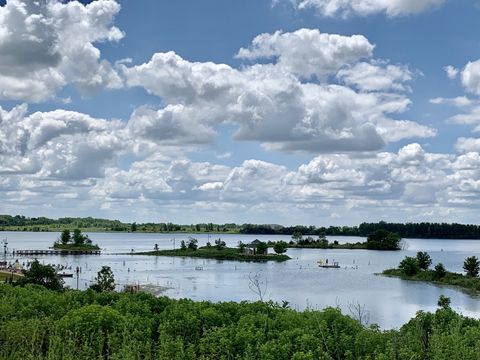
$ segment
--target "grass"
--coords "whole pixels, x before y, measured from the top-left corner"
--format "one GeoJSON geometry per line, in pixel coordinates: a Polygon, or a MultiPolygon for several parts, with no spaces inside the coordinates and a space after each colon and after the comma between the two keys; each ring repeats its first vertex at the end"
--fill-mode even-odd
{"type": "Polygon", "coordinates": [[[55,245],[54,243],[53,249],[58,250],[80,251],[87,251],[100,250],[100,248],[98,245],[80,244],[82,245],[68,244],[60,244],[56,243],[55,245]]]}
{"type": "Polygon", "coordinates": [[[290,257],[286,255],[269,254],[267,255],[249,255],[240,253],[238,248],[229,248],[227,247],[219,250],[215,247],[202,247],[197,250],[185,249],[165,250],[153,251],[149,252],[135,253],[137,255],[167,256],[200,258],[221,260],[242,261],[262,262],[269,261],[273,261],[282,262],[290,259],[290,257]]]}
{"type": "Polygon", "coordinates": [[[435,271],[431,270],[424,270],[415,275],[410,276],[405,274],[401,269],[388,269],[383,271],[382,275],[393,277],[397,277],[404,280],[419,281],[442,285],[447,285],[457,287],[464,290],[478,294],[480,294],[480,278],[468,277],[462,274],[455,273],[451,272],[447,272],[445,276],[441,278],[437,278],[435,271]]]}

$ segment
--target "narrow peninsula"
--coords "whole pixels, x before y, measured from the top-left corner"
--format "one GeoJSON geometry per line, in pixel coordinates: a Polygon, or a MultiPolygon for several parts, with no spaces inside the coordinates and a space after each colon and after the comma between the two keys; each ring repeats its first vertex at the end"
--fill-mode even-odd
{"type": "Polygon", "coordinates": [[[480,262],[478,258],[474,256],[469,257],[464,260],[463,268],[466,274],[463,274],[447,271],[442,263],[438,263],[433,269],[429,269],[432,264],[432,260],[429,254],[425,252],[418,252],[416,257],[407,257],[399,263],[398,268],[384,270],[381,275],[392,277],[396,277],[405,280],[426,282],[435,284],[452,286],[471,293],[480,294],[480,280],[479,276],[480,270],[480,262]]]}
{"type": "Polygon", "coordinates": [[[277,250],[275,254],[268,254],[268,244],[260,241],[255,241],[250,244],[244,244],[240,243],[238,248],[227,247],[225,242],[220,239],[215,240],[215,245],[208,243],[203,247],[198,247],[198,241],[192,237],[186,242],[182,240],[180,249],[164,250],[159,250],[157,244],[153,251],[147,252],[133,253],[137,255],[166,256],[199,258],[210,259],[234,261],[259,262],[273,261],[282,262],[292,258],[284,254],[286,249],[277,250]]]}

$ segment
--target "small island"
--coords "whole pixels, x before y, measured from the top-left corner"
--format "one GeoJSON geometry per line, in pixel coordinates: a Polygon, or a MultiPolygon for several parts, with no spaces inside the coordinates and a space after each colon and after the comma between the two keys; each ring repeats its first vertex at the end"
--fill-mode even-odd
{"type": "Polygon", "coordinates": [[[416,257],[406,257],[400,263],[398,268],[384,270],[381,275],[400,278],[404,280],[419,281],[442,285],[447,285],[459,288],[468,292],[472,292],[478,294],[480,293],[480,280],[479,276],[480,270],[480,262],[478,258],[474,256],[469,257],[465,259],[463,266],[465,274],[461,274],[447,271],[442,263],[438,263],[433,269],[429,269],[432,264],[432,260],[429,254],[425,252],[418,252],[416,257]]]}
{"type": "Polygon", "coordinates": [[[205,247],[198,247],[198,243],[197,239],[190,237],[187,242],[182,241],[180,249],[164,250],[159,250],[157,244],[152,252],[133,253],[137,255],[168,256],[183,257],[189,257],[210,259],[236,261],[259,262],[273,261],[282,262],[292,258],[284,254],[286,247],[277,247],[274,254],[268,254],[268,243],[256,240],[250,244],[244,244],[240,242],[237,248],[227,247],[225,242],[220,239],[215,240],[214,246],[209,241],[205,247]]]}
{"type": "MultiPolygon", "coordinates": [[[[329,242],[325,235],[319,235],[317,239],[310,236],[305,237],[300,233],[294,233],[290,242],[284,245],[289,248],[314,249],[338,249],[361,250],[379,250],[392,251],[401,250],[402,246],[402,239],[398,234],[383,230],[378,230],[368,235],[366,242],[349,243],[341,244],[337,241],[329,242]]],[[[269,242],[268,245],[272,247],[279,243],[285,243],[282,241],[278,242],[269,242]]]]}
{"type": "Polygon", "coordinates": [[[63,250],[83,252],[93,251],[97,252],[100,251],[100,246],[92,244],[92,240],[86,235],[82,233],[80,229],[75,229],[72,234],[68,229],[62,232],[60,238],[54,243],[53,248],[55,250],[63,250]]]}

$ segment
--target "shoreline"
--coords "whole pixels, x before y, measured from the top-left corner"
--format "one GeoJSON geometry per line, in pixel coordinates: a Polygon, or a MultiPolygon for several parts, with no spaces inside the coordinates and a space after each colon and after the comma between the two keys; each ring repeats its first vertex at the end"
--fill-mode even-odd
{"type": "Polygon", "coordinates": [[[409,281],[421,282],[435,285],[451,287],[455,290],[459,290],[470,295],[480,296],[480,278],[470,278],[461,274],[450,272],[446,273],[445,277],[438,279],[434,279],[434,270],[429,270],[423,271],[416,275],[410,276],[406,275],[399,269],[386,269],[381,273],[377,273],[374,275],[393,278],[397,278],[402,280],[409,281]]]}

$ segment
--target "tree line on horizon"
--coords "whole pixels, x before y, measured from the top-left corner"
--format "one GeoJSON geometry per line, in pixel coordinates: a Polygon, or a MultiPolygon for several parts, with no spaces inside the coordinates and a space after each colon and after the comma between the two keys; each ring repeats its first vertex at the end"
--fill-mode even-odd
{"type": "Polygon", "coordinates": [[[241,224],[229,223],[225,224],[203,223],[185,225],[175,224],[170,222],[124,223],[118,220],[101,219],[90,217],[67,217],[56,219],[52,219],[44,217],[27,217],[20,215],[13,216],[9,215],[0,215],[0,231],[10,230],[23,231],[61,231],[65,229],[90,229],[106,231],[131,232],[195,232],[232,233],[266,235],[292,235],[296,233],[303,235],[319,235],[358,236],[365,237],[378,230],[384,230],[395,233],[404,238],[470,239],[480,239],[480,225],[470,224],[421,222],[417,223],[391,223],[383,221],[375,223],[363,223],[358,226],[334,226],[322,227],[297,225],[293,226],[285,226],[274,224],[241,224]]]}

